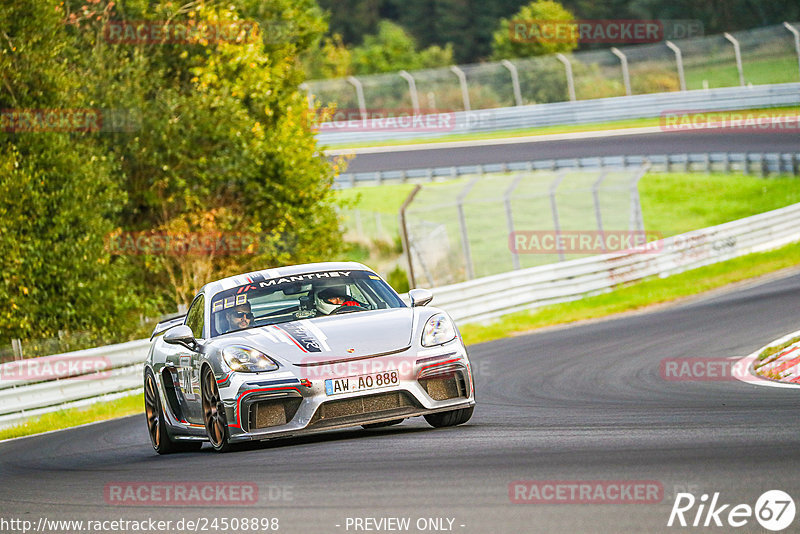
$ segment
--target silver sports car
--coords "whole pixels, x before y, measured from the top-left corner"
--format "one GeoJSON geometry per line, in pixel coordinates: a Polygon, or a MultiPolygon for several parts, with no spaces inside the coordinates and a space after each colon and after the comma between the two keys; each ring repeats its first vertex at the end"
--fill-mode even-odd
{"type": "Polygon", "coordinates": [[[409,291],[409,308],[392,288],[370,269],[358,263],[320,263],[265,270],[232,277],[204,285],[184,315],[158,324],[144,369],[145,404],[148,430],[154,449],[159,453],[199,449],[206,439],[217,451],[229,450],[231,443],[294,436],[324,430],[354,426],[373,427],[393,425],[411,417],[422,416],[434,427],[458,425],[469,420],[475,406],[473,378],[466,350],[452,319],[442,310],[427,306],[433,295],[423,288],[409,291]]]}

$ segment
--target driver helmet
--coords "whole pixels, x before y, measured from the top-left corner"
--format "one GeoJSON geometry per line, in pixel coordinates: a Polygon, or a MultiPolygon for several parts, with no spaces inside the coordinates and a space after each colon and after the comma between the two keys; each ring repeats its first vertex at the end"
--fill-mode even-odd
{"type": "Polygon", "coordinates": [[[329,287],[316,293],[315,298],[315,304],[318,310],[323,314],[328,315],[337,309],[344,305],[357,305],[342,287],[329,287]]]}

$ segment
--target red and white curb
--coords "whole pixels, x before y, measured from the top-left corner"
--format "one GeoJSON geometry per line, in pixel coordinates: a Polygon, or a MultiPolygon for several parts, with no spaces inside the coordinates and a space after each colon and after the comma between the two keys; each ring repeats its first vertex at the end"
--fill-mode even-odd
{"type": "Polygon", "coordinates": [[[765,350],[771,347],[782,344],[800,335],[800,330],[786,335],[760,348],[751,354],[741,359],[736,365],[748,370],[746,376],[739,374],[733,374],[738,380],[752,384],[763,386],[783,388],[795,388],[800,387],[800,342],[790,345],[775,355],[769,357],[766,364],[762,365],[760,371],[774,371],[778,376],[774,378],[766,378],[755,372],[754,365],[758,360],[758,356],[765,350]]]}

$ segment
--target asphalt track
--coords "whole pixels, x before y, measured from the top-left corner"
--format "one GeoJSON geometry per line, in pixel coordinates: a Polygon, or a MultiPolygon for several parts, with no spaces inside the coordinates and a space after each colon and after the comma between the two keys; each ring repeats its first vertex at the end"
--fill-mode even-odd
{"type": "MultiPolygon", "coordinates": [[[[720,502],[753,505],[764,490],[780,489],[800,499],[800,390],[761,387],[738,381],[666,381],[659,374],[662,359],[679,357],[714,358],[744,355],[798,327],[800,307],[800,274],[637,315],[537,333],[471,347],[479,403],[472,421],[460,427],[434,430],[418,419],[388,429],[335,431],[318,436],[260,444],[242,451],[219,455],[206,446],[199,452],[160,457],[151,450],[142,415],[50,434],[0,443],[0,520],[25,519],[37,524],[40,518],[97,520],[158,518],[169,520],[227,517],[278,518],[282,533],[366,531],[346,527],[348,518],[411,517],[410,532],[417,532],[418,518],[451,518],[453,531],[468,533],[566,532],[638,532],[703,531],[666,526],[675,492],[686,487],[695,494],[720,492],[720,502]],[[258,505],[246,507],[221,506],[181,507],[164,502],[142,507],[106,505],[105,485],[123,482],[190,482],[194,481],[254,482],[259,486],[258,505]],[[659,504],[511,504],[508,485],[517,480],[649,480],[662,484],[664,492],[659,504]]],[[[738,532],[764,532],[752,517],[738,532]]],[[[786,532],[800,531],[800,513],[786,532]]],[[[710,529],[715,532],[732,531],[727,527],[710,529]]]]}
{"type": "Polygon", "coordinates": [[[377,153],[359,154],[349,163],[347,172],[365,172],[446,166],[483,164],[548,159],[584,157],[712,152],[797,152],[800,148],[800,135],[796,132],[725,132],[707,131],[689,132],[667,132],[581,139],[542,141],[527,141],[519,143],[462,147],[432,148],[377,153]]]}

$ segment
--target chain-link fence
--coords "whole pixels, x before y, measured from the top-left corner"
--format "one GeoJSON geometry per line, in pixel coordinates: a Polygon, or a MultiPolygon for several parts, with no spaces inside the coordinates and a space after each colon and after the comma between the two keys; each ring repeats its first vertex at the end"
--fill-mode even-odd
{"type": "Polygon", "coordinates": [[[613,241],[619,251],[629,246],[620,243],[620,236],[644,232],[638,193],[638,182],[647,167],[633,168],[603,168],[592,170],[569,169],[468,176],[445,182],[426,184],[418,188],[405,212],[406,249],[410,262],[411,284],[433,287],[539,265],[581,257],[606,251],[604,247],[613,241]]]}
{"type": "Polygon", "coordinates": [[[696,89],[794,82],[800,81],[800,40],[795,33],[800,25],[786,23],[747,31],[607,49],[462,66],[308,82],[304,88],[323,105],[334,104],[340,109],[362,110],[369,116],[377,110],[412,109],[425,114],[435,110],[458,111],[495,108],[522,105],[696,89]]]}

